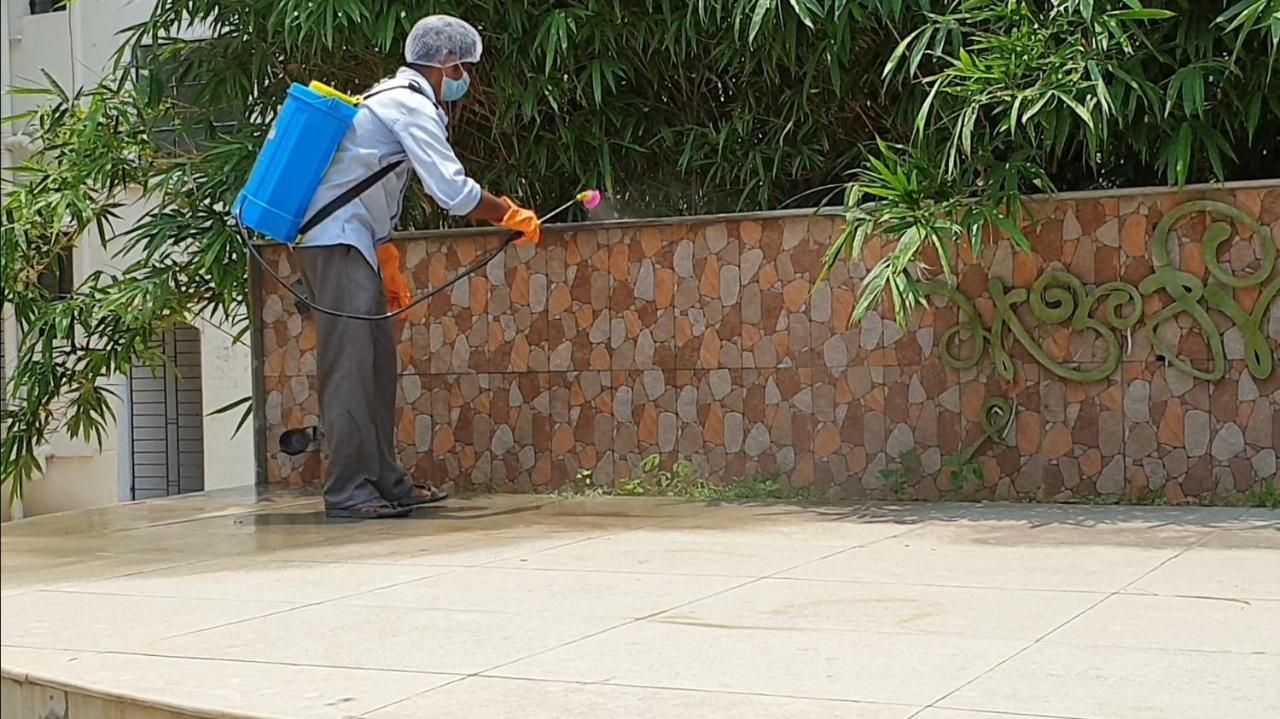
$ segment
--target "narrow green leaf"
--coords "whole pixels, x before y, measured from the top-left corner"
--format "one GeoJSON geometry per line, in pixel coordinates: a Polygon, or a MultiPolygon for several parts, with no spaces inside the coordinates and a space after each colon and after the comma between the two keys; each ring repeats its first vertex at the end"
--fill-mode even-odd
{"type": "MultiPolygon", "coordinates": [[[[891,54],[882,71],[882,79],[887,78],[897,66],[901,59],[913,40],[923,32],[927,31],[928,27],[927,25],[916,30],[909,34],[900,41],[891,54]]],[[[923,47],[924,42],[922,41],[919,46],[923,47]]],[[[923,40],[927,41],[927,37],[923,40]]]]}
{"type": "Polygon", "coordinates": [[[763,22],[767,14],[776,7],[777,0],[756,0],[756,3],[749,27],[748,34],[748,42],[753,42],[758,33],[763,22]]]}
{"type": "Polygon", "coordinates": [[[1178,16],[1175,12],[1163,9],[1142,8],[1140,9],[1134,9],[1113,11],[1106,14],[1106,17],[1118,20],[1158,20],[1171,18],[1178,16]]]}

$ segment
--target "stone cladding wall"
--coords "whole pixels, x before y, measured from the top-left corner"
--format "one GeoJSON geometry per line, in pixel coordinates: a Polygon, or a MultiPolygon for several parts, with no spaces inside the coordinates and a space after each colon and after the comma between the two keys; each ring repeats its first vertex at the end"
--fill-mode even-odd
{"type": "MultiPolygon", "coordinates": [[[[871,242],[863,264],[838,266],[829,283],[814,287],[824,253],[841,229],[840,216],[787,214],[728,216],[549,228],[540,247],[516,247],[398,323],[400,380],[397,414],[398,455],[417,476],[469,490],[529,492],[556,489],[586,469],[604,486],[631,476],[648,455],[688,460],[721,482],[766,474],[815,498],[1012,499],[1032,501],[1237,502],[1276,478],[1280,428],[1280,274],[1274,249],[1280,241],[1280,183],[1031,198],[1030,253],[989,241],[978,258],[962,251],[956,292],[936,292],[929,307],[899,325],[885,309],[849,327],[856,281],[887,247],[871,242]]],[[[313,324],[280,286],[258,278],[259,363],[263,376],[267,476],[272,485],[300,486],[321,482],[321,450],[291,457],[278,450],[282,430],[318,425],[313,324]]],[[[398,240],[414,292],[440,285],[502,241],[495,233],[412,235],[398,240]]],[[[277,246],[265,254],[290,283],[298,277],[290,254],[277,246]]]]}

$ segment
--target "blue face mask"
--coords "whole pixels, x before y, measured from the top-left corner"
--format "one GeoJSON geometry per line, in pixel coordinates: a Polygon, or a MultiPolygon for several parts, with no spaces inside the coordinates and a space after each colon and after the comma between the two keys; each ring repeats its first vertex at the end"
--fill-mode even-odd
{"type": "Polygon", "coordinates": [[[467,93],[470,83],[470,76],[464,71],[463,75],[461,79],[455,79],[445,76],[442,81],[442,100],[448,102],[454,102],[459,100],[467,93]]]}

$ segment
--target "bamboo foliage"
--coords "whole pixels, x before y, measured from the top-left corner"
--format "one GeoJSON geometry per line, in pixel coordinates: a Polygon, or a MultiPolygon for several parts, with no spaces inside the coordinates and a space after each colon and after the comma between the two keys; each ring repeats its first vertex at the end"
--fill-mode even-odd
{"type": "MultiPolygon", "coordinates": [[[[24,326],[17,368],[7,387],[0,475],[15,497],[38,469],[34,449],[59,429],[94,439],[111,418],[111,399],[100,380],[148,358],[149,339],[161,328],[200,316],[245,327],[247,260],[225,212],[245,178],[289,83],[316,79],[355,93],[396,69],[404,36],[417,18],[435,11],[463,16],[478,26],[488,46],[471,95],[451,111],[451,134],[466,165],[483,184],[537,207],[553,206],[586,185],[604,187],[626,213],[652,215],[764,208],[824,197],[813,188],[834,187],[848,209],[846,231],[829,251],[826,262],[857,261],[866,238],[887,235],[897,243],[862,285],[854,320],[888,294],[901,314],[916,304],[926,275],[948,274],[956,242],[978,243],[994,230],[1020,244],[1018,195],[1027,191],[1274,176],[1280,135],[1280,95],[1274,84],[1280,38],[1279,0],[531,0],[159,0],[149,19],[126,34],[116,67],[101,84],[72,95],[52,85],[38,90],[46,105],[23,121],[42,146],[4,190],[2,298],[24,326]],[[69,244],[102,241],[124,267],[87,276],[69,299],[52,302],[35,280],[69,244]],[[127,227],[117,219],[124,197],[141,194],[148,210],[127,227]],[[919,266],[925,250],[941,258],[936,268],[919,266]],[[204,40],[180,39],[195,27],[204,40]]],[[[414,227],[445,223],[416,192],[405,218],[414,227]]]]}

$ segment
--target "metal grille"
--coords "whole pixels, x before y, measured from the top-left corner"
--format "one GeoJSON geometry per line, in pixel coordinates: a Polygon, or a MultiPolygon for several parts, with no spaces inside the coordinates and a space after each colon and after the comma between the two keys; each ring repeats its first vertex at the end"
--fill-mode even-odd
{"type": "Polygon", "coordinates": [[[185,326],[163,332],[154,346],[162,351],[170,364],[133,367],[130,373],[130,388],[133,472],[131,497],[136,500],[200,491],[204,488],[203,461],[203,422],[200,365],[200,338],[196,328],[185,326]]]}

